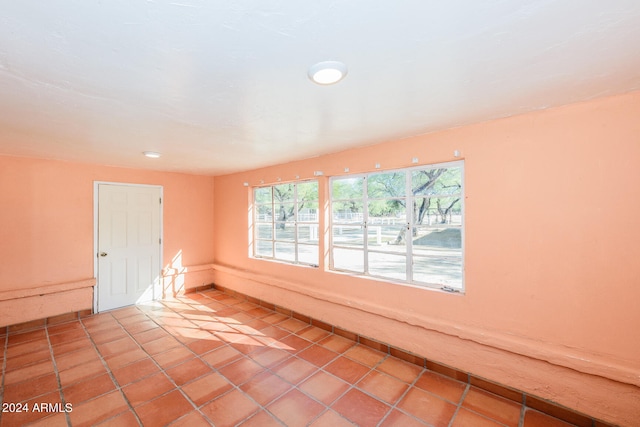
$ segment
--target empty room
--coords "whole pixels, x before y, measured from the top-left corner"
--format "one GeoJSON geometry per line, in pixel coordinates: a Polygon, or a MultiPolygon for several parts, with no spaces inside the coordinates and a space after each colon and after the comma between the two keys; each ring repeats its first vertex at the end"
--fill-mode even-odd
{"type": "Polygon", "coordinates": [[[233,426],[640,427],[640,3],[631,1],[502,0],[474,1],[208,1],[185,0],[177,2],[4,2],[0,12],[0,426],[233,426]]]}

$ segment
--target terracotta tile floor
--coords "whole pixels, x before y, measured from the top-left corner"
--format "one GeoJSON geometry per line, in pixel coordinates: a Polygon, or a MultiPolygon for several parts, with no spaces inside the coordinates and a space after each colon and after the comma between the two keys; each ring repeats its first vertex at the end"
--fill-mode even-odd
{"type": "Polygon", "coordinates": [[[166,426],[237,426],[383,426],[482,427],[486,426],[557,427],[571,425],[517,403],[430,371],[289,317],[213,290],[176,299],[116,310],[65,323],[0,336],[2,376],[1,398],[6,412],[0,413],[0,426],[166,426]],[[25,407],[29,412],[14,412],[25,407]]]}

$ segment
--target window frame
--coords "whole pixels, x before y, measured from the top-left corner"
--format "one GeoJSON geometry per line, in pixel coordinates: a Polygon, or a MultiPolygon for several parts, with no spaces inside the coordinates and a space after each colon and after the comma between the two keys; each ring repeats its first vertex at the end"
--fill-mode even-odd
{"type": "MultiPolygon", "coordinates": [[[[397,284],[421,288],[439,289],[451,292],[465,293],[465,224],[466,220],[465,197],[465,174],[464,159],[455,161],[385,170],[379,170],[357,174],[332,176],[329,180],[329,204],[328,247],[329,259],[327,270],[362,277],[369,277],[397,284]],[[379,200],[403,199],[405,204],[405,217],[406,221],[403,225],[406,229],[406,233],[411,233],[414,227],[421,227],[416,222],[413,211],[414,203],[426,196],[422,194],[412,194],[413,171],[431,170],[442,168],[450,169],[455,168],[460,168],[460,190],[455,193],[455,197],[459,197],[460,209],[460,286],[455,286],[439,283],[419,281],[415,279],[414,257],[425,259],[430,258],[427,255],[416,253],[412,240],[405,238],[406,251],[401,253],[405,256],[406,271],[404,280],[381,275],[371,274],[369,266],[370,262],[370,253],[377,254],[393,254],[393,252],[369,247],[369,202],[379,200]],[[334,214],[334,203],[349,201],[362,204],[362,220],[359,224],[362,228],[363,241],[361,250],[363,255],[362,269],[335,268],[335,249],[356,251],[361,249],[356,249],[334,242],[334,225],[342,226],[346,225],[335,221],[334,214]],[[393,173],[404,173],[405,188],[403,196],[392,196],[381,198],[369,197],[369,178],[376,175],[393,173]],[[334,182],[352,178],[362,179],[362,198],[334,199],[334,182]]],[[[440,258],[457,258],[445,256],[440,258]]]]}
{"type": "Polygon", "coordinates": [[[281,182],[251,187],[252,203],[251,211],[253,230],[251,246],[251,257],[257,259],[281,262],[293,265],[304,265],[314,267],[319,267],[320,249],[320,211],[319,207],[320,199],[319,182],[316,178],[291,182],[281,182]],[[316,205],[316,221],[300,220],[299,204],[303,201],[299,200],[299,184],[315,183],[316,189],[316,197],[313,201],[316,205]],[[276,204],[293,204],[293,220],[289,223],[293,224],[293,239],[278,238],[277,224],[288,224],[289,220],[281,221],[276,218],[276,204]],[[301,225],[303,225],[316,226],[317,243],[301,242],[299,229],[301,225]],[[277,201],[275,195],[275,187],[282,185],[293,185],[293,196],[291,200],[277,201]],[[317,262],[306,262],[300,259],[300,247],[315,247],[317,252],[316,256],[317,262]],[[293,245],[293,259],[278,257],[276,248],[278,243],[282,244],[293,245]],[[257,202],[256,190],[270,187],[271,197],[270,202],[257,202]],[[271,216],[271,221],[259,221],[258,216],[259,206],[270,206],[271,216]],[[258,242],[271,242],[271,256],[258,253],[258,242]],[[270,224],[271,232],[271,238],[259,238],[259,225],[270,224]]]}

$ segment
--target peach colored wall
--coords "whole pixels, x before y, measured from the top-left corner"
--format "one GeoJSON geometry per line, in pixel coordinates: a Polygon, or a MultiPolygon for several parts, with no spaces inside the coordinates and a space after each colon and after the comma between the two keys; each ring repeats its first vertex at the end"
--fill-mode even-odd
{"type": "Polygon", "coordinates": [[[640,138],[640,92],[627,94],[405,139],[287,164],[215,178],[215,226],[216,280],[219,284],[295,310],[361,334],[382,340],[429,358],[554,401],[603,419],[627,425],[640,418],[640,262],[640,138]],[[383,169],[410,166],[414,156],[423,164],[455,160],[453,150],[459,150],[465,162],[466,232],[466,294],[456,295],[325,272],[323,263],[316,269],[252,259],[247,255],[249,191],[242,183],[275,183],[278,179],[311,178],[314,170],[323,170],[322,185],[349,166],[352,173],[374,170],[375,163],[380,163],[383,169]]]}
{"type": "MultiPolygon", "coordinates": [[[[94,181],[101,181],[161,185],[164,189],[163,214],[164,220],[163,267],[169,267],[174,257],[180,253],[181,268],[213,263],[213,177],[167,173],[47,160],[5,156],[0,156],[0,267],[0,293],[88,279],[94,277],[94,181]]],[[[78,293],[83,308],[91,308],[92,300],[83,293],[78,293]]],[[[187,287],[201,285],[201,276],[193,284],[181,277],[180,284],[187,287]]],[[[79,306],[76,300],[72,306],[79,306]]]]}

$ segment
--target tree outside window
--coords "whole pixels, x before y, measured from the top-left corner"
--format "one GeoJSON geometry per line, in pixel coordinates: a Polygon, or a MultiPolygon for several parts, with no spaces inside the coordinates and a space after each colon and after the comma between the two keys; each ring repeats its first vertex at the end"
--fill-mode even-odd
{"type": "Polygon", "coordinates": [[[447,164],[373,173],[360,176],[336,177],[331,179],[331,268],[424,286],[444,287],[448,289],[463,290],[463,265],[462,242],[463,206],[463,166],[461,161],[447,164]]]}

